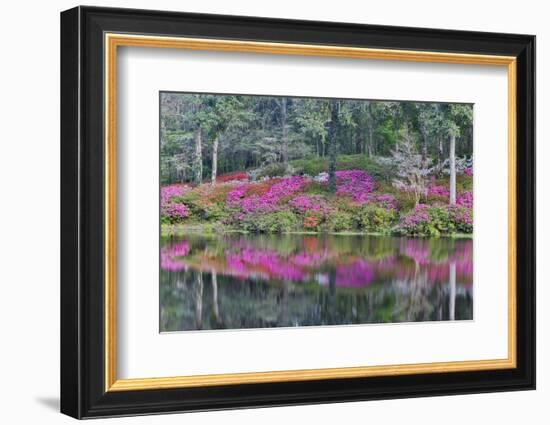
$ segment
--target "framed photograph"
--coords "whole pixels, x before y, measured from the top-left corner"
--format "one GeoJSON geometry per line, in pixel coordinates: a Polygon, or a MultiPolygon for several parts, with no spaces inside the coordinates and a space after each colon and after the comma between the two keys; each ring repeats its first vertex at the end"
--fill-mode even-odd
{"type": "Polygon", "coordinates": [[[61,222],[61,412],[79,418],[535,389],[535,74],[535,36],[119,9],[79,7],[61,13],[61,222]]]}

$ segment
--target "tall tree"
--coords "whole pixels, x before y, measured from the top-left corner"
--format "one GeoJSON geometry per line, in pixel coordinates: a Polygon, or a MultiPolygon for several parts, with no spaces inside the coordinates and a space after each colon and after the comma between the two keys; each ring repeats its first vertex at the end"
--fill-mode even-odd
{"type": "Polygon", "coordinates": [[[194,168],[193,166],[194,172],[194,180],[196,184],[202,183],[203,170],[202,157],[202,127],[199,126],[195,132],[195,147],[194,168]]]}
{"type": "Polygon", "coordinates": [[[456,159],[455,155],[456,147],[456,132],[451,132],[449,136],[450,137],[449,146],[449,158],[450,176],[449,203],[452,205],[456,204],[456,159]]]}
{"type": "Polygon", "coordinates": [[[282,131],[281,140],[281,151],[282,161],[286,170],[288,170],[289,149],[288,130],[287,118],[288,112],[288,101],[286,97],[280,97],[281,121],[281,133],[282,131]]]}
{"type": "Polygon", "coordinates": [[[422,155],[418,153],[415,141],[409,126],[404,125],[400,133],[399,142],[396,146],[396,148],[392,153],[394,162],[397,168],[397,178],[394,179],[393,185],[397,188],[413,194],[415,205],[418,205],[421,197],[426,195],[428,182],[427,177],[427,171],[430,160],[423,160],[422,155]]]}
{"type": "Polygon", "coordinates": [[[339,117],[339,112],[340,102],[337,100],[330,100],[330,111],[329,134],[329,143],[328,147],[329,155],[329,165],[328,169],[329,173],[329,189],[331,193],[336,193],[336,169],[337,149],[338,151],[337,142],[337,133],[339,117]]]}
{"type": "Polygon", "coordinates": [[[470,105],[460,104],[453,104],[445,106],[445,117],[443,121],[442,126],[449,139],[449,176],[450,174],[449,203],[452,205],[456,204],[456,140],[461,134],[461,126],[463,126],[465,122],[471,123],[473,118],[473,111],[470,105]]]}

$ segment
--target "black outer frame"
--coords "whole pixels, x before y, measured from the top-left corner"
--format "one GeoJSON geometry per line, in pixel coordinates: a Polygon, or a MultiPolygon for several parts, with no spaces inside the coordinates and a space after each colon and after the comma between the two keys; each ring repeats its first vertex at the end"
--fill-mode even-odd
{"type": "Polygon", "coordinates": [[[76,418],[83,418],[284,405],[288,405],[535,389],[535,36],[489,33],[244,17],[80,6],[61,13],[61,412],[76,418]],[[113,392],[104,391],[104,126],[104,51],[103,32],[113,32],[328,45],[515,56],[517,60],[517,351],[517,368],[507,370],[443,373],[279,383],[249,384],[198,388],[113,392]]]}

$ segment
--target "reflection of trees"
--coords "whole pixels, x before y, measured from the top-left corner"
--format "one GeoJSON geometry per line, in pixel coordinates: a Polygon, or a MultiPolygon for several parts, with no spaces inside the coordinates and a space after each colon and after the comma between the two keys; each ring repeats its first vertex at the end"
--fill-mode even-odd
{"type": "Polygon", "coordinates": [[[420,240],[385,238],[285,235],[281,237],[247,235],[216,238],[186,238],[185,243],[174,240],[162,247],[161,255],[167,256],[161,263],[170,266],[161,270],[161,330],[240,328],[441,320],[472,319],[472,297],[471,293],[472,257],[470,240],[420,240]],[[235,260],[231,266],[228,262],[228,258],[235,260]]]}
{"type": "Polygon", "coordinates": [[[203,325],[202,319],[203,301],[203,289],[204,289],[202,272],[198,272],[195,276],[196,276],[195,292],[195,311],[196,325],[196,329],[202,329],[203,325]]]}
{"type": "Polygon", "coordinates": [[[213,309],[215,320],[218,325],[220,324],[220,318],[219,309],[218,296],[217,277],[217,273],[214,269],[211,271],[212,293],[213,305],[213,309]]]}
{"type": "Polygon", "coordinates": [[[455,316],[456,294],[456,263],[452,261],[449,265],[449,320],[455,320],[455,316]]]}

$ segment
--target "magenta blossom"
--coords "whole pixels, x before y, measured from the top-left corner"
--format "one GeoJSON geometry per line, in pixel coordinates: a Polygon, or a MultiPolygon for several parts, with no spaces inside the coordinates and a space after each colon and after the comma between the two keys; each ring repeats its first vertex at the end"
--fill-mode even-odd
{"type": "Polygon", "coordinates": [[[355,202],[362,204],[368,202],[370,193],[374,190],[375,183],[373,178],[363,170],[343,170],[341,171],[336,171],[337,187],[337,194],[351,196],[355,202]]]}
{"type": "Polygon", "coordinates": [[[317,195],[299,195],[290,201],[289,204],[301,213],[305,213],[310,211],[315,212],[322,212],[326,209],[326,205],[324,200],[321,196],[317,195]]]}
{"type": "Polygon", "coordinates": [[[463,206],[467,208],[473,208],[473,196],[472,192],[468,191],[463,193],[459,195],[457,201],[456,199],[457,204],[463,206]]]}

